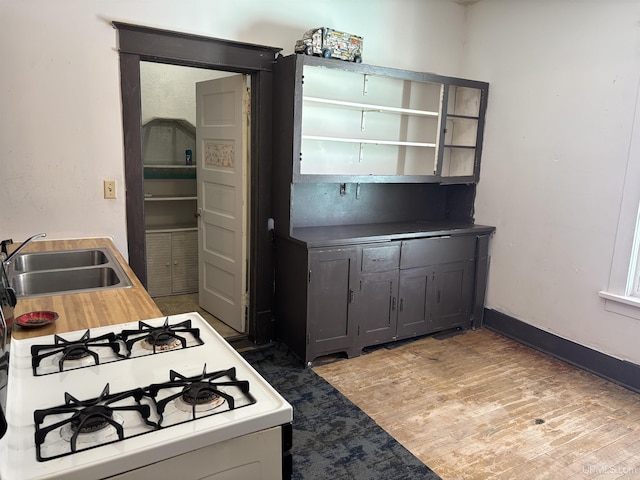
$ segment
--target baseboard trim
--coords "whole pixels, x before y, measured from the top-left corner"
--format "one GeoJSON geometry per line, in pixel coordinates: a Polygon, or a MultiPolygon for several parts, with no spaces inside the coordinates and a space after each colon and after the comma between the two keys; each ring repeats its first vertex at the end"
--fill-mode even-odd
{"type": "Polygon", "coordinates": [[[640,394],[640,365],[615,358],[540,329],[510,316],[491,309],[485,309],[483,322],[483,326],[495,332],[559,359],[584,370],[604,378],[635,392],[640,394]]]}

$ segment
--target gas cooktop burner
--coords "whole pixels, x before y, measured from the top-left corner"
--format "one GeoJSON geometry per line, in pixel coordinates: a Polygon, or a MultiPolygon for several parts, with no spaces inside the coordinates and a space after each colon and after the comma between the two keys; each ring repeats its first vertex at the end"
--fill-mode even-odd
{"type": "Polygon", "coordinates": [[[206,364],[201,375],[190,377],[185,376],[173,370],[170,371],[170,381],[162,384],[153,384],[148,387],[149,394],[155,399],[159,420],[160,427],[181,423],[225,411],[253,404],[255,400],[249,392],[249,382],[244,380],[237,380],[235,368],[208,373],[206,373],[206,364]],[[225,403],[227,408],[218,409],[225,403]]]}
{"type": "Polygon", "coordinates": [[[39,461],[49,460],[150,432],[158,429],[196,420],[200,418],[254,404],[256,400],[249,392],[249,381],[236,379],[236,368],[206,373],[206,364],[201,375],[187,377],[170,369],[169,382],[142,387],[116,394],[109,394],[109,383],[105,386],[101,394],[96,398],[88,400],[79,400],[66,392],[64,405],[34,412],[36,452],[39,461]]]}
{"type": "Polygon", "coordinates": [[[54,343],[46,345],[31,345],[32,365],[34,375],[58,372],[90,365],[100,365],[101,350],[107,349],[110,356],[115,359],[125,358],[120,352],[121,345],[117,340],[117,335],[110,333],[92,338],[88,329],[78,340],[68,340],[58,335],[54,335],[54,343]],[[48,365],[44,368],[39,368],[43,361],[48,365]]]}
{"type": "Polygon", "coordinates": [[[138,322],[138,329],[123,330],[119,333],[109,333],[92,338],[88,329],[78,340],[67,339],[54,334],[54,343],[46,345],[31,345],[33,375],[37,376],[66,371],[138,357],[198,346],[205,344],[200,337],[200,329],[191,327],[191,320],[170,324],[167,316],[164,322],[161,326],[154,327],[142,321],[138,322]]]}
{"type": "Polygon", "coordinates": [[[158,424],[150,420],[151,408],[149,404],[142,404],[145,394],[142,388],[111,395],[109,393],[109,383],[97,398],[82,401],[65,392],[65,404],[57,407],[34,411],[34,418],[36,429],[35,438],[38,461],[48,460],[85,450],[128,438],[157,429],[158,424]],[[138,426],[130,434],[125,428],[134,425],[138,426]],[[127,415],[129,420],[125,421],[123,415],[127,415]]]}
{"type": "Polygon", "coordinates": [[[188,348],[189,340],[195,341],[196,345],[202,345],[198,328],[191,328],[191,320],[187,320],[170,326],[168,316],[163,325],[159,327],[154,327],[140,321],[138,330],[123,330],[119,335],[124,341],[130,356],[134,350],[135,345],[139,342],[139,344],[142,348],[156,352],[182,348],[188,348]]]}
{"type": "Polygon", "coordinates": [[[218,399],[223,398],[222,396],[217,394],[215,388],[206,382],[194,382],[184,388],[181,398],[184,402],[190,405],[219,404],[218,399]]]}

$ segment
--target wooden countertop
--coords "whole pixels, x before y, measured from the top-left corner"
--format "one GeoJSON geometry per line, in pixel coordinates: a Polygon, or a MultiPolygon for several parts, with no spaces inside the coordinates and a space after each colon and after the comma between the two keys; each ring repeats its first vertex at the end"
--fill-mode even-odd
{"type": "Polygon", "coordinates": [[[13,338],[21,339],[54,334],[61,334],[66,332],[153,318],[161,317],[162,313],[158,308],[113,243],[110,238],[88,238],[86,239],[60,240],[41,240],[34,241],[24,249],[23,253],[33,252],[107,247],[112,251],[132,283],[132,287],[82,293],[28,298],[19,298],[14,313],[16,318],[20,315],[28,312],[45,310],[58,312],[59,316],[57,321],[45,327],[29,329],[14,325],[13,330],[13,338]]]}

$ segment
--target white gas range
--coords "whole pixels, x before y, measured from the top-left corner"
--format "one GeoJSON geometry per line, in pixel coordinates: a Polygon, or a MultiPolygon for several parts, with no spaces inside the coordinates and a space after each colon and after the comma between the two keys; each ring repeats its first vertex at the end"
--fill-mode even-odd
{"type": "Polygon", "coordinates": [[[8,431],[0,443],[0,479],[19,480],[47,478],[82,479],[200,478],[223,479],[273,479],[290,478],[290,456],[292,407],[196,312],[136,322],[11,342],[6,412],[8,431]]]}

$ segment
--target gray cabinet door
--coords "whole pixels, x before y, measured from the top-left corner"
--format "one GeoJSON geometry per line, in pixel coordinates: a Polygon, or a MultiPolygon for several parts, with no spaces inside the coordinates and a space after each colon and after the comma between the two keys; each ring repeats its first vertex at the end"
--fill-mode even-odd
{"type": "Polygon", "coordinates": [[[358,322],[360,326],[360,343],[364,346],[391,341],[396,338],[397,318],[398,286],[398,269],[391,271],[361,274],[360,293],[358,300],[358,322]]]}
{"type": "Polygon", "coordinates": [[[420,267],[418,268],[404,269],[400,271],[399,290],[398,321],[397,334],[398,338],[402,338],[425,334],[435,331],[433,320],[434,284],[434,267],[420,267]]]}
{"type": "Polygon", "coordinates": [[[402,338],[425,334],[461,326],[470,326],[471,312],[474,283],[474,260],[462,261],[409,269],[401,270],[400,275],[398,315],[398,338],[402,338]]]}
{"type": "Polygon", "coordinates": [[[463,261],[438,265],[434,267],[434,326],[436,330],[443,330],[465,325],[469,322],[473,297],[474,273],[474,261],[463,261]]]}
{"type": "Polygon", "coordinates": [[[350,248],[340,248],[312,251],[309,254],[308,303],[308,347],[307,358],[314,358],[320,355],[341,351],[345,351],[351,357],[355,352],[357,332],[354,327],[353,312],[357,271],[356,267],[357,257],[357,247],[350,248]]]}

